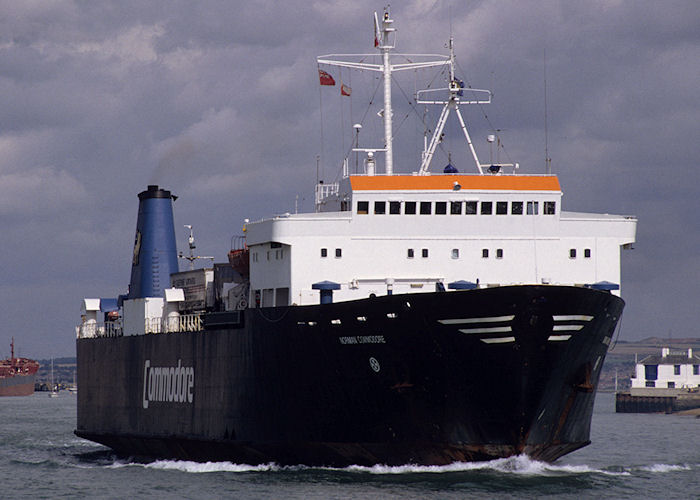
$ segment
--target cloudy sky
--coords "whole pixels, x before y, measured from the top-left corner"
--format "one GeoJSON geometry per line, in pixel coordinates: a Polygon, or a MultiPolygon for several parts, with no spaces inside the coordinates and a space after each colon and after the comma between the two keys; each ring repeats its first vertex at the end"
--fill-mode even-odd
{"type": "MultiPolygon", "coordinates": [[[[8,354],[13,334],[20,354],[42,358],[74,355],[74,330],[82,297],[114,297],[127,289],[137,208],[137,193],[154,182],[176,193],[175,219],[179,248],[186,249],[185,223],[194,225],[200,253],[224,260],[232,236],[240,233],[242,219],[311,208],[319,154],[321,176],[332,181],[350,139],[340,135],[362,119],[364,144],[380,143],[381,121],[367,104],[377,83],[374,73],[339,74],[353,89],[353,98],[341,100],[336,89],[318,87],[315,56],[330,53],[372,53],[372,12],[385,4],[368,1],[134,1],[0,0],[0,208],[2,263],[0,274],[0,355],[8,354]]],[[[638,215],[639,221],[636,249],[623,252],[623,295],[628,303],[620,339],[700,336],[700,177],[698,161],[700,157],[700,4],[696,1],[679,2],[633,1],[392,1],[399,51],[441,53],[452,29],[460,76],[474,87],[494,90],[493,105],[465,110],[480,156],[488,158],[487,134],[498,128],[509,159],[520,163],[522,172],[541,173],[544,169],[544,62],[546,53],[548,145],[553,167],[563,185],[565,210],[638,215]]],[[[435,73],[404,76],[395,92],[400,139],[395,158],[395,171],[412,172],[418,164],[422,129],[412,123],[406,97],[434,77],[435,73]]],[[[452,125],[436,162],[445,164],[447,149],[460,171],[472,169],[452,125]]]]}

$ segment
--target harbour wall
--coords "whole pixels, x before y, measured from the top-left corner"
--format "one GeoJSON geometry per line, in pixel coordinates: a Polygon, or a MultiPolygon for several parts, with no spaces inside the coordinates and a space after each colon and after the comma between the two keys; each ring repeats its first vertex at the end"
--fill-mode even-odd
{"type": "Polygon", "coordinates": [[[672,413],[700,408],[700,393],[669,395],[667,394],[654,396],[652,395],[632,395],[627,392],[618,392],[616,395],[616,412],[621,413],[672,413]]]}

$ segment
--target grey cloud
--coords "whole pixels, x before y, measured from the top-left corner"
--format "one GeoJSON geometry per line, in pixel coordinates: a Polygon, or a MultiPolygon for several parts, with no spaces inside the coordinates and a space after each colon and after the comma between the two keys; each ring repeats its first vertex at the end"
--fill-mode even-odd
{"type": "MultiPolygon", "coordinates": [[[[332,180],[351,141],[338,135],[364,114],[376,83],[369,74],[342,75],[353,87],[352,109],[331,90],[318,88],[315,55],[337,52],[372,52],[371,14],[384,5],[366,1],[266,2],[77,2],[60,0],[53,2],[0,2],[0,216],[5,236],[4,250],[14,256],[11,269],[4,270],[0,297],[8,331],[24,331],[24,351],[40,357],[71,354],[79,301],[82,296],[115,296],[126,288],[139,190],[154,181],[180,195],[174,209],[181,248],[187,243],[183,223],[195,225],[199,249],[224,259],[231,235],[240,232],[241,220],[293,210],[297,194],[301,209],[311,210],[317,155],[324,153],[323,176],[332,180]],[[26,332],[26,319],[34,314],[39,303],[50,318],[26,332]],[[321,123],[324,127],[324,146],[320,142],[321,123]]],[[[499,128],[509,155],[526,172],[543,172],[544,160],[543,54],[547,51],[549,149],[565,193],[565,209],[637,214],[640,218],[637,248],[623,255],[623,291],[629,306],[623,326],[623,338],[692,332],[700,320],[694,300],[700,293],[694,254],[700,245],[700,233],[695,215],[700,207],[697,134],[700,37],[697,2],[613,2],[413,1],[393,5],[399,52],[443,52],[452,26],[461,76],[475,87],[495,89],[493,105],[465,110],[480,156],[489,157],[485,138],[492,126],[499,128]],[[669,293],[649,293],[650,285],[669,293]]],[[[402,94],[411,96],[418,81],[408,74],[398,80],[404,92],[395,91],[397,125],[408,115],[397,133],[397,165],[406,172],[419,162],[422,131],[402,94]]],[[[458,139],[449,136],[435,164],[446,162],[448,150],[463,171],[472,168],[458,139]]],[[[381,142],[377,105],[368,112],[361,138],[365,144],[381,142]]]]}

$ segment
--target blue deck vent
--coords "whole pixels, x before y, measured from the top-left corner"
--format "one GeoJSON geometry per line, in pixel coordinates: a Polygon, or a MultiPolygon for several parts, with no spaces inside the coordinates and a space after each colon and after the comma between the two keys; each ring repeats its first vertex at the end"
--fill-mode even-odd
{"type": "Polygon", "coordinates": [[[178,271],[178,265],[173,216],[172,202],[176,197],[169,191],[160,188],[156,185],[149,185],[147,190],[139,193],[139,207],[128,298],[163,297],[163,289],[170,287],[170,274],[178,271]]]}
{"type": "Polygon", "coordinates": [[[615,290],[619,290],[620,288],[619,284],[614,283],[607,281],[602,281],[591,284],[586,284],[585,287],[594,289],[599,290],[608,291],[615,290]]]}
{"type": "Polygon", "coordinates": [[[337,283],[326,280],[312,284],[312,289],[320,290],[320,304],[329,304],[333,302],[333,290],[339,290],[341,287],[341,285],[337,283]]]}
{"type": "Polygon", "coordinates": [[[460,171],[450,163],[448,163],[444,168],[443,173],[452,174],[457,173],[460,171]]]}
{"type": "Polygon", "coordinates": [[[477,288],[478,286],[476,283],[464,280],[459,280],[449,283],[448,284],[448,289],[459,290],[469,290],[477,288]]]}

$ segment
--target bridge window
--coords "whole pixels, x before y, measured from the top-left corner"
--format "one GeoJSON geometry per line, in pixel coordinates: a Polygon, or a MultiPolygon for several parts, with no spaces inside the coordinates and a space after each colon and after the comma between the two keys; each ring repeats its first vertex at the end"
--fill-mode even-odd
{"type": "Polygon", "coordinates": [[[477,202],[475,201],[466,201],[465,204],[465,214],[468,215],[472,215],[477,213],[477,202]]]}
{"type": "Polygon", "coordinates": [[[543,213],[546,215],[551,215],[555,214],[556,210],[556,202],[552,201],[545,201],[544,204],[543,209],[543,213]]]}
{"type": "Polygon", "coordinates": [[[432,202],[420,202],[420,214],[425,215],[431,214],[432,204],[432,202]]]}
{"type": "Polygon", "coordinates": [[[390,201],[389,204],[389,213],[392,214],[400,214],[401,212],[401,202],[397,201],[390,201]]]}
{"type": "Polygon", "coordinates": [[[406,201],[404,205],[404,214],[411,215],[417,214],[416,213],[416,202],[414,201],[406,201]]]}
{"type": "Polygon", "coordinates": [[[680,371],[681,367],[680,365],[674,365],[674,375],[680,375],[680,371]]]}
{"type": "Polygon", "coordinates": [[[357,214],[368,214],[369,212],[369,202],[367,201],[358,201],[357,204],[357,214]]]}
{"type": "Polygon", "coordinates": [[[484,215],[488,215],[492,214],[492,202],[481,202],[481,214],[484,215]]]}
{"type": "Polygon", "coordinates": [[[523,213],[523,202],[521,201],[513,201],[511,205],[511,214],[516,215],[522,215],[523,213]]]}
{"type": "Polygon", "coordinates": [[[375,201],[374,204],[374,213],[377,214],[385,214],[386,212],[386,202],[382,201],[375,201]]]}
{"type": "Polygon", "coordinates": [[[527,204],[527,214],[530,215],[538,215],[538,211],[539,203],[536,201],[528,201],[527,204]]]}
{"type": "Polygon", "coordinates": [[[452,201],[450,204],[450,214],[455,215],[461,215],[462,211],[462,202],[460,201],[452,201]]]}
{"type": "Polygon", "coordinates": [[[507,214],[508,210],[508,202],[504,201],[500,201],[496,202],[496,214],[500,215],[507,214]]]}
{"type": "Polygon", "coordinates": [[[700,365],[696,364],[694,364],[693,367],[693,375],[699,375],[700,373],[700,365]]]}
{"type": "Polygon", "coordinates": [[[440,215],[445,215],[447,212],[447,202],[436,202],[435,205],[435,214],[440,215]]]}

